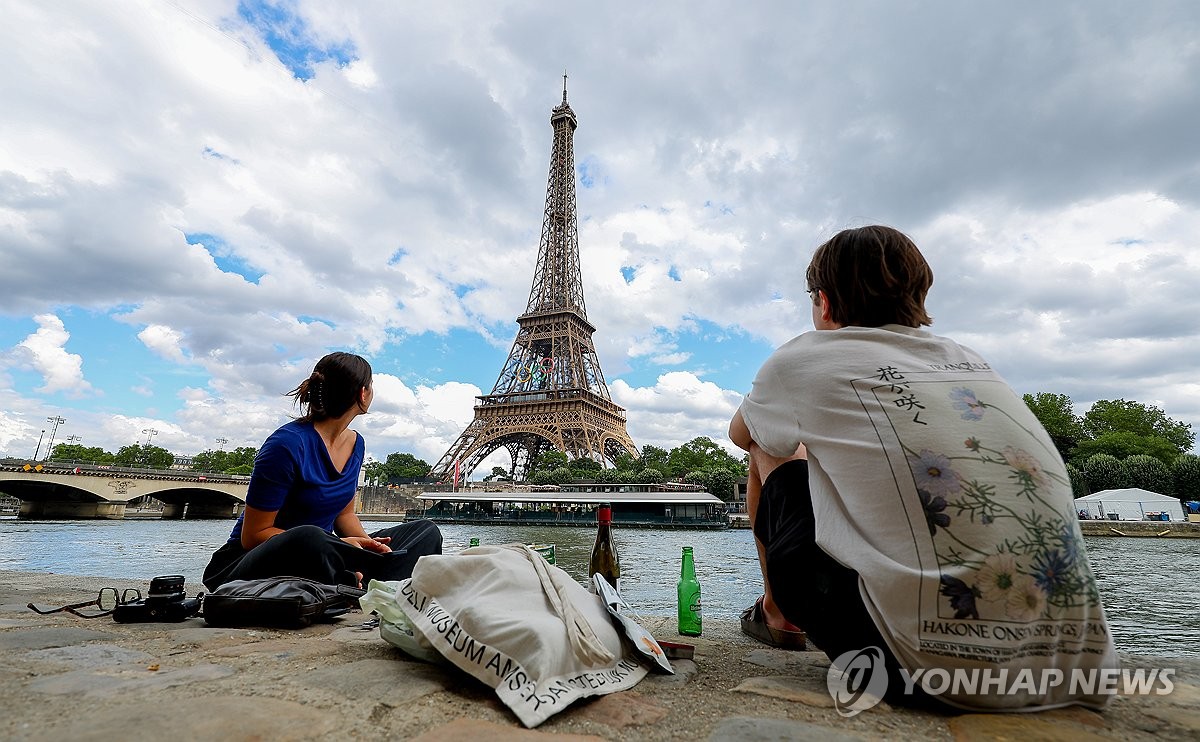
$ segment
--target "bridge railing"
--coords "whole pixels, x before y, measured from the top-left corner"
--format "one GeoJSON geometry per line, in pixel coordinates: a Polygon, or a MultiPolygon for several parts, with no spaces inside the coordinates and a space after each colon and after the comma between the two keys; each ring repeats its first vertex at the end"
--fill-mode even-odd
{"type": "Polygon", "coordinates": [[[165,468],[126,467],[72,459],[49,459],[38,462],[22,459],[10,459],[0,460],[0,471],[24,471],[26,466],[34,467],[41,465],[43,471],[49,473],[100,476],[127,475],[142,478],[147,478],[228,483],[243,483],[249,480],[249,476],[179,469],[165,468]]]}

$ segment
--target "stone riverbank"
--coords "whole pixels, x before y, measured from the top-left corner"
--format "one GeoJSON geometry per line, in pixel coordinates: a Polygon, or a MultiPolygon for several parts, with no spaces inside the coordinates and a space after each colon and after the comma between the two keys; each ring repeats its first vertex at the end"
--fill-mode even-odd
{"type": "MultiPolygon", "coordinates": [[[[825,684],[828,662],[819,652],[788,652],[766,648],[741,635],[736,621],[706,621],[704,637],[685,640],[697,646],[695,661],[676,661],[676,676],[650,675],[632,690],[579,702],[533,730],[525,729],[488,689],[454,669],[413,661],[378,638],[378,631],[357,630],[363,614],[353,613],[338,623],[293,631],[207,628],[199,617],[177,624],[117,624],[106,618],[87,620],[64,613],[40,616],[25,608],[29,602],[53,606],[85,600],[106,586],[147,588],[145,581],[0,571],[0,739],[7,740],[414,740],[475,742],[609,740],[880,740],[884,739],[973,740],[1194,740],[1200,737],[1200,660],[1125,657],[1127,667],[1175,668],[1175,690],[1167,696],[1119,696],[1103,714],[1077,708],[1033,714],[941,714],[881,705],[845,720],[834,709],[825,684]]],[[[649,617],[643,622],[658,638],[679,641],[673,619],[649,617]]]]}

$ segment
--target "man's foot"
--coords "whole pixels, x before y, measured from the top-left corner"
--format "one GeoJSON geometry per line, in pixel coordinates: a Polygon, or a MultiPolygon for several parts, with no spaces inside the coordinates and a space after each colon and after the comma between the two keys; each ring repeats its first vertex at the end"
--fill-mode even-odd
{"type": "Polygon", "coordinates": [[[806,633],[799,629],[794,630],[772,627],[767,622],[767,618],[763,609],[763,600],[761,596],[754,604],[743,612],[741,616],[741,628],[743,633],[769,646],[787,650],[806,650],[806,633]]]}

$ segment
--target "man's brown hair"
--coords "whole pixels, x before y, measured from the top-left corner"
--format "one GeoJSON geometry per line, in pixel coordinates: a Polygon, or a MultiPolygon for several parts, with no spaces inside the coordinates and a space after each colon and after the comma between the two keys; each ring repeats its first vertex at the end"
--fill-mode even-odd
{"type": "Polygon", "coordinates": [[[867,226],[841,231],[816,250],[806,272],[808,288],[816,301],[817,291],[824,291],[829,301],[832,321],[844,326],[878,327],[889,323],[913,327],[932,324],[932,319],[925,310],[924,301],[933,281],[932,270],[914,243],[900,231],[887,226],[867,226]]]}

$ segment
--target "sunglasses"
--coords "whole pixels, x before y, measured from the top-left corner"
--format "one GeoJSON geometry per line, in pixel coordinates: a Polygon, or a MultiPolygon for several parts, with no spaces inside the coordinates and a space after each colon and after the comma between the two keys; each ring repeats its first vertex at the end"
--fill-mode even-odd
{"type": "Polygon", "coordinates": [[[97,597],[89,601],[61,606],[57,608],[49,609],[40,608],[31,602],[26,607],[41,615],[45,615],[60,612],[67,612],[83,618],[96,618],[112,614],[117,606],[142,600],[140,590],[131,588],[119,591],[115,588],[107,587],[101,589],[97,597]],[[98,611],[82,612],[78,609],[88,608],[93,606],[98,607],[98,611]]]}

